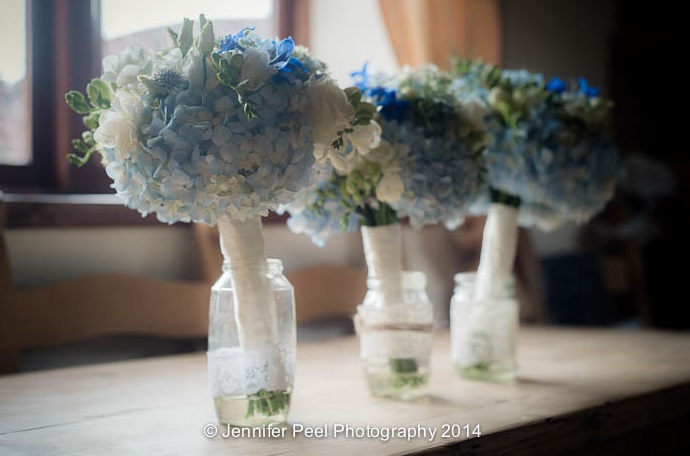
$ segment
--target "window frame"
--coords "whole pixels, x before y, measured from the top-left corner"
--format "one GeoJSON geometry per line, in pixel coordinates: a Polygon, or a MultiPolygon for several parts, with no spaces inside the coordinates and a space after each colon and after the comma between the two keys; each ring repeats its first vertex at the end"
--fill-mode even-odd
{"type": "Polygon", "coordinates": [[[52,112],[54,87],[50,84],[40,83],[41,79],[48,80],[54,80],[53,57],[52,53],[37,51],[33,48],[39,48],[52,40],[54,35],[54,23],[53,19],[56,3],[37,0],[26,0],[27,42],[27,81],[30,88],[29,95],[30,113],[32,161],[26,165],[0,165],[0,179],[4,187],[32,187],[39,188],[42,183],[53,184],[53,159],[52,154],[46,152],[54,135],[54,124],[46,121],[39,129],[39,116],[34,114],[43,111],[52,112]],[[41,74],[39,79],[34,74],[41,74]]]}

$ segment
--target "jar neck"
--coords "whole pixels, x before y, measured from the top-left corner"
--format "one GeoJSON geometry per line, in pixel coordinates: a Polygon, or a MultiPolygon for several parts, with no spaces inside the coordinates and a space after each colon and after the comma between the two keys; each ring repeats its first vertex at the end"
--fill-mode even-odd
{"type": "Polygon", "coordinates": [[[251,263],[238,261],[227,260],[223,261],[222,270],[224,272],[229,272],[238,268],[241,268],[247,270],[266,271],[270,274],[282,274],[283,270],[283,265],[280,259],[269,258],[264,262],[255,262],[251,263]]]}
{"type": "MultiPolygon", "coordinates": [[[[426,275],[420,271],[402,271],[402,286],[403,290],[412,290],[425,291],[427,282],[426,279],[426,275]]],[[[382,279],[376,276],[369,276],[367,279],[367,285],[369,290],[378,291],[383,287],[382,279]]]]}
{"type": "MultiPolygon", "coordinates": [[[[473,296],[475,291],[477,272],[464,272],[455,274],[454,279],[456,292],[461,292],[467,295],[473,296]]],[[[503,291],[500,297],[505,298],[515,298],[515,285],[516,287],[515,277],[511,274],[502,291],[503,291]]]]}

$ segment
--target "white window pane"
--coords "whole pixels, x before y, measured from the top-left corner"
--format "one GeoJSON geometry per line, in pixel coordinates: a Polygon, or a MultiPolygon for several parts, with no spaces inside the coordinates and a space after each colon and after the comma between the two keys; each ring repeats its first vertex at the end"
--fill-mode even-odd
{"type": "MultiPolygon", "coordinates": [[[[260,35],[270,37],[275,35],[274,0],[197,0],[193,2],[188,1],[144,0],[101,0],[101,34],[103,41],[102,55],[107,55],[121,52],[128,44],[136,43],[150,49],[163,49],[171,46],[170,38],[167,32],[168,27],[178,32],[184,18],[193,19],[198,26],[198,16],[203,14],[214,23],[214,33],[218,36],[236,33],[244,27],[253,26],[260,35]]],[[[198,34],[198,27],[194,31],[198,34]]]]}
{"type": "Polygon", "coordinates": [[[0,164],[19,165],[25,165],[31,162],[29,114],[30,107],[29,82],[27,75],[26,9],[24,0],[2,0],[0,19],[0,88],[0,164]]]}

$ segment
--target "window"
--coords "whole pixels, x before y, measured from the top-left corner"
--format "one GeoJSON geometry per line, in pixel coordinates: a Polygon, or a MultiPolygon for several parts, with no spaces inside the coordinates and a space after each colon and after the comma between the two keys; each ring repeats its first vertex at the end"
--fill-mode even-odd
{"type": "Polygon", "coordinates": [[[3,3],[3,13],[0,22],[3,61],[0,67],[1,86],[0,91],[0,124],[2,128],[0,135],[0,191],[19,187],[40,187],[43,183],[53,186],[52,157],[46,151],[50,148],[54,132],[53,113],[54,74],[52,44],[54,33],[54,16],[55,6],[52,1],[40,0],[8,0],[3,3]]]}
{"type": "Polygon", "coordinates": [[[0,53],[3,57],[0,61],[0,164],[13,165],[25,165],[31,162],[31,142],[29,133],[30,106],[29,101],[27,53],[26,26],[26,5],[24,0],[7,0],[4,4],[4,14],[0,16],[0,53]]]}
{"type": "Polygon", "coordinates": [[[209,0],[190,2],[151,1],[145,2],[138,0],[101,0],[101,18],[100,25],[104,55],[120,52],[127,44],[136,43],[152,49],[160,49],[170,45],[167,29],[177,30],[181,24],[182,18],[187,17],[196,21],[201,13],[213,22],[216,35],[223,35],[234,33],[245,27],[256,27],[258,33],[264,36],[277,35],[273,19],[273,0],[209,0]],[[130,11],[137,11],[137,15],[132,15],[130,11]]]}

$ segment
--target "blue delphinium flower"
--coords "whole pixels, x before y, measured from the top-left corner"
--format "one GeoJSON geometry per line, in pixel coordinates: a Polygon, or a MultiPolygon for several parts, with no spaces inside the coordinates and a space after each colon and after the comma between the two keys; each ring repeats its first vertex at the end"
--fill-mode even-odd
{"type": "Polygon", "coordinates": [[[553,77],[545,87],[546,90],[559,94],[565,92],[567,88],[567,84],[561,79],[557,77],[553,77]]]}

